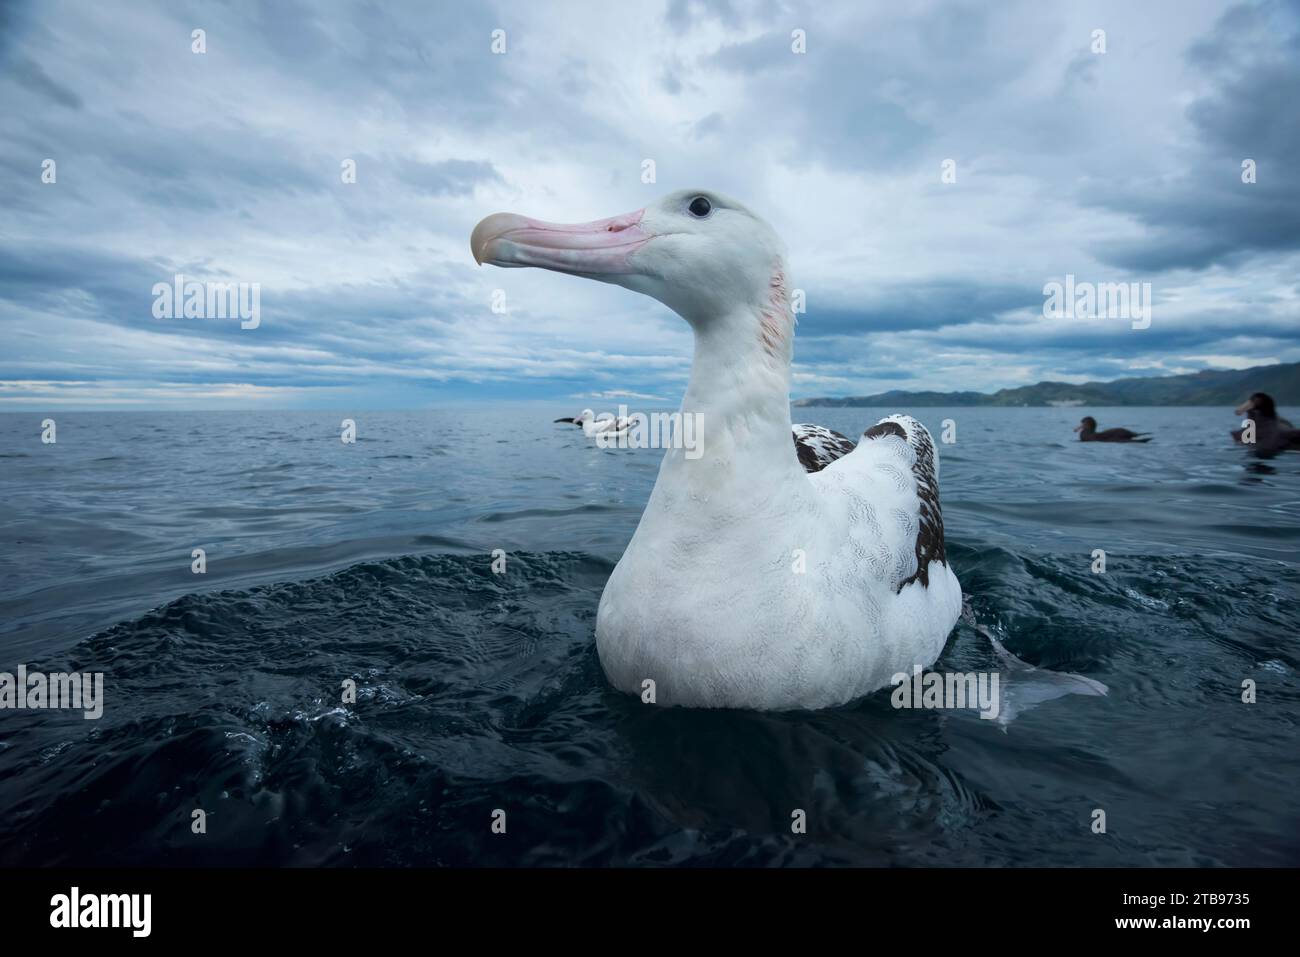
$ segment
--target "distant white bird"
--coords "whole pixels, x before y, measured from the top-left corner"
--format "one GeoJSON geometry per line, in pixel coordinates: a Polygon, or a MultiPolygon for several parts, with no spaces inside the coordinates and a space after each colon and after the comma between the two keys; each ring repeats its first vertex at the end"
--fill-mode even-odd
{"type": "Polygon", "coordinates": [[[584,409],[577,417],[555,419],[555,423],[568,423],[580,426],[583,430],[585,436],[592,438],[602,434],[608,437],[617,437],[625,435],[630,426],[630,420],[626,417],[618,417],[608,414],[603,418],[597,418],[591,409],[584,409]]]}
{"type": "Polygon", "coordinates": [[[634,213],[580,225],[556,225],[501,212],[478,223],[470,241],[475,260],[502,266],[534,266],[615,283],[659,299],[689,322],[695,335],[694,361],[681,412],[700,414],[706,426],[702,456],[669,449],[637,530],[606,585],[596,620],[597,649],[608,680],[619,690],[640,695],[652,686],[658,704],[767,709],[816,708],[840,704],[890,684],[892,676],[935,661],[961,611],[961,589],[945,558],[935,445],[921,423],[905,415],[892,415],[865,431],[859,444],[817,427],[791,425],[789,403],[794,320],[788,297],[785,248],[768,224],[733,200],[712,192],[682,191],[634,213]]]}

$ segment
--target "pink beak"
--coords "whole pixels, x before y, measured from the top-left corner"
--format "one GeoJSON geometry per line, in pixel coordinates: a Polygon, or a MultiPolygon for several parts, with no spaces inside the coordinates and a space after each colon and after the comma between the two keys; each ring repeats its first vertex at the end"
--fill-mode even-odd
{"type": "Polygon", "coordinates": [[[495,213],[480,221],[472,232],[470,244],[476,262],[506,267],[534,266],[566,273],[596,277],[630,272],[628,257],[652,238],[640,225],[644,213],[643,209],[624,215],[582,224],[557,224],[540,221],[509,213],[495,213]]]}

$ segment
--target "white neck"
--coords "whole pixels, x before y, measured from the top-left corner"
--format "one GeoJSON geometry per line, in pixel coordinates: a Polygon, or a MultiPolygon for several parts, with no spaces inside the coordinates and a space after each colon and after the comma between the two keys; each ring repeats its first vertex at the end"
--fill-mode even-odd
{"type": "Polygon", "coordinates": [[[691,461],[677,453],[665,460],[665,470],[681,468],[706,479],[710,485],[725,484],[729,478],[753,479],[761,475],[801,472],[792,442],[789,400],[792,327],[774,350],[767,347],[760,335],[760,315],[756,308],[746,305],[707,321],[694,323],[695,345],[690,380],[682,402],[682,412],[701,416],[703,456],[691,461]]]}

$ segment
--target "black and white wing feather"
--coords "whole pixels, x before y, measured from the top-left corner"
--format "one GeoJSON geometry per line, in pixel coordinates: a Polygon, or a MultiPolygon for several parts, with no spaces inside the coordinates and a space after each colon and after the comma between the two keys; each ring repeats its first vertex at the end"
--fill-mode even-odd
{"type": "Polygon", "coordinates": [[[812,424],[794,424],[792,428],[794,444],[800,463],[806,472],[811,473],[819,472],[828,465],[850,452],[856,447],[856,443],[840,433],[812,424]]]}

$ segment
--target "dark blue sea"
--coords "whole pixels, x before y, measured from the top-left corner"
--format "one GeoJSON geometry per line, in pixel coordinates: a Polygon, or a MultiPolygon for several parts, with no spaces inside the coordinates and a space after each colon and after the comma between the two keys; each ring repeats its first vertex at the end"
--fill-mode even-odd
{"type": "MultiPolygon", "coordinates": [[[[943,419],[955,420],[957,442],[939,446],[948,555],[971,604],[936,668],[958,672],[1001,668],[988,634],[1029,665],[1103,681],[1109,694],[1048,699],[1002,726],[971,711],[894,710],[888,689],[840,710],[776,714],[658,709],[609,690],[596,657],[592,627],[602,586],[630,537],[656,477],[659,450],[601,449],[552,419],[575,409],[533,407],[388,413],[8,413],[0,421],[0,670],[104,672],[105,712],[98,722],[67,711],[0,710],[0,865],[114,864],[181,865],[1300,865],[1300,653],[1300,454],[1259,461],[1229,443],[1229,409],[912,409],[939,437],[943,419]],[[1154,431],[1151,445],[1079,444],[1070,429],[1088,411],[1101,423],[1154,431]],[[57,444],[40,443],[44,417],[57,419],[57,444]],[[357,421],[356,444],[339,441],[344,415],[357,421]],[[192,549],[206,549],[207,573],[192,573],[192,549]],[[791,833],[792,810],[805,810],[807,834],[791,833]],[[506,574],[491,573],[492,550],[506,551],[506,574]],[[356,704],[339,703],[346,679],[359,687],[356,704]],[[1106,550],[1107,572],[1092,573],[1093,550],[1106,550]],[[206,811],[207,833],[192,833],[193,810],[206,811]],[[496,809],[506,811],[506,834],[490,829],[496,809]],[[1106,833],[1093,833],[1095,810],[1106,812],[1106,833]],[[1258,699],[1241,701],[1248,678],[1258,699]]],[[[802,409],[795,416],[855,435],[889,410],[802,409]]]]}

